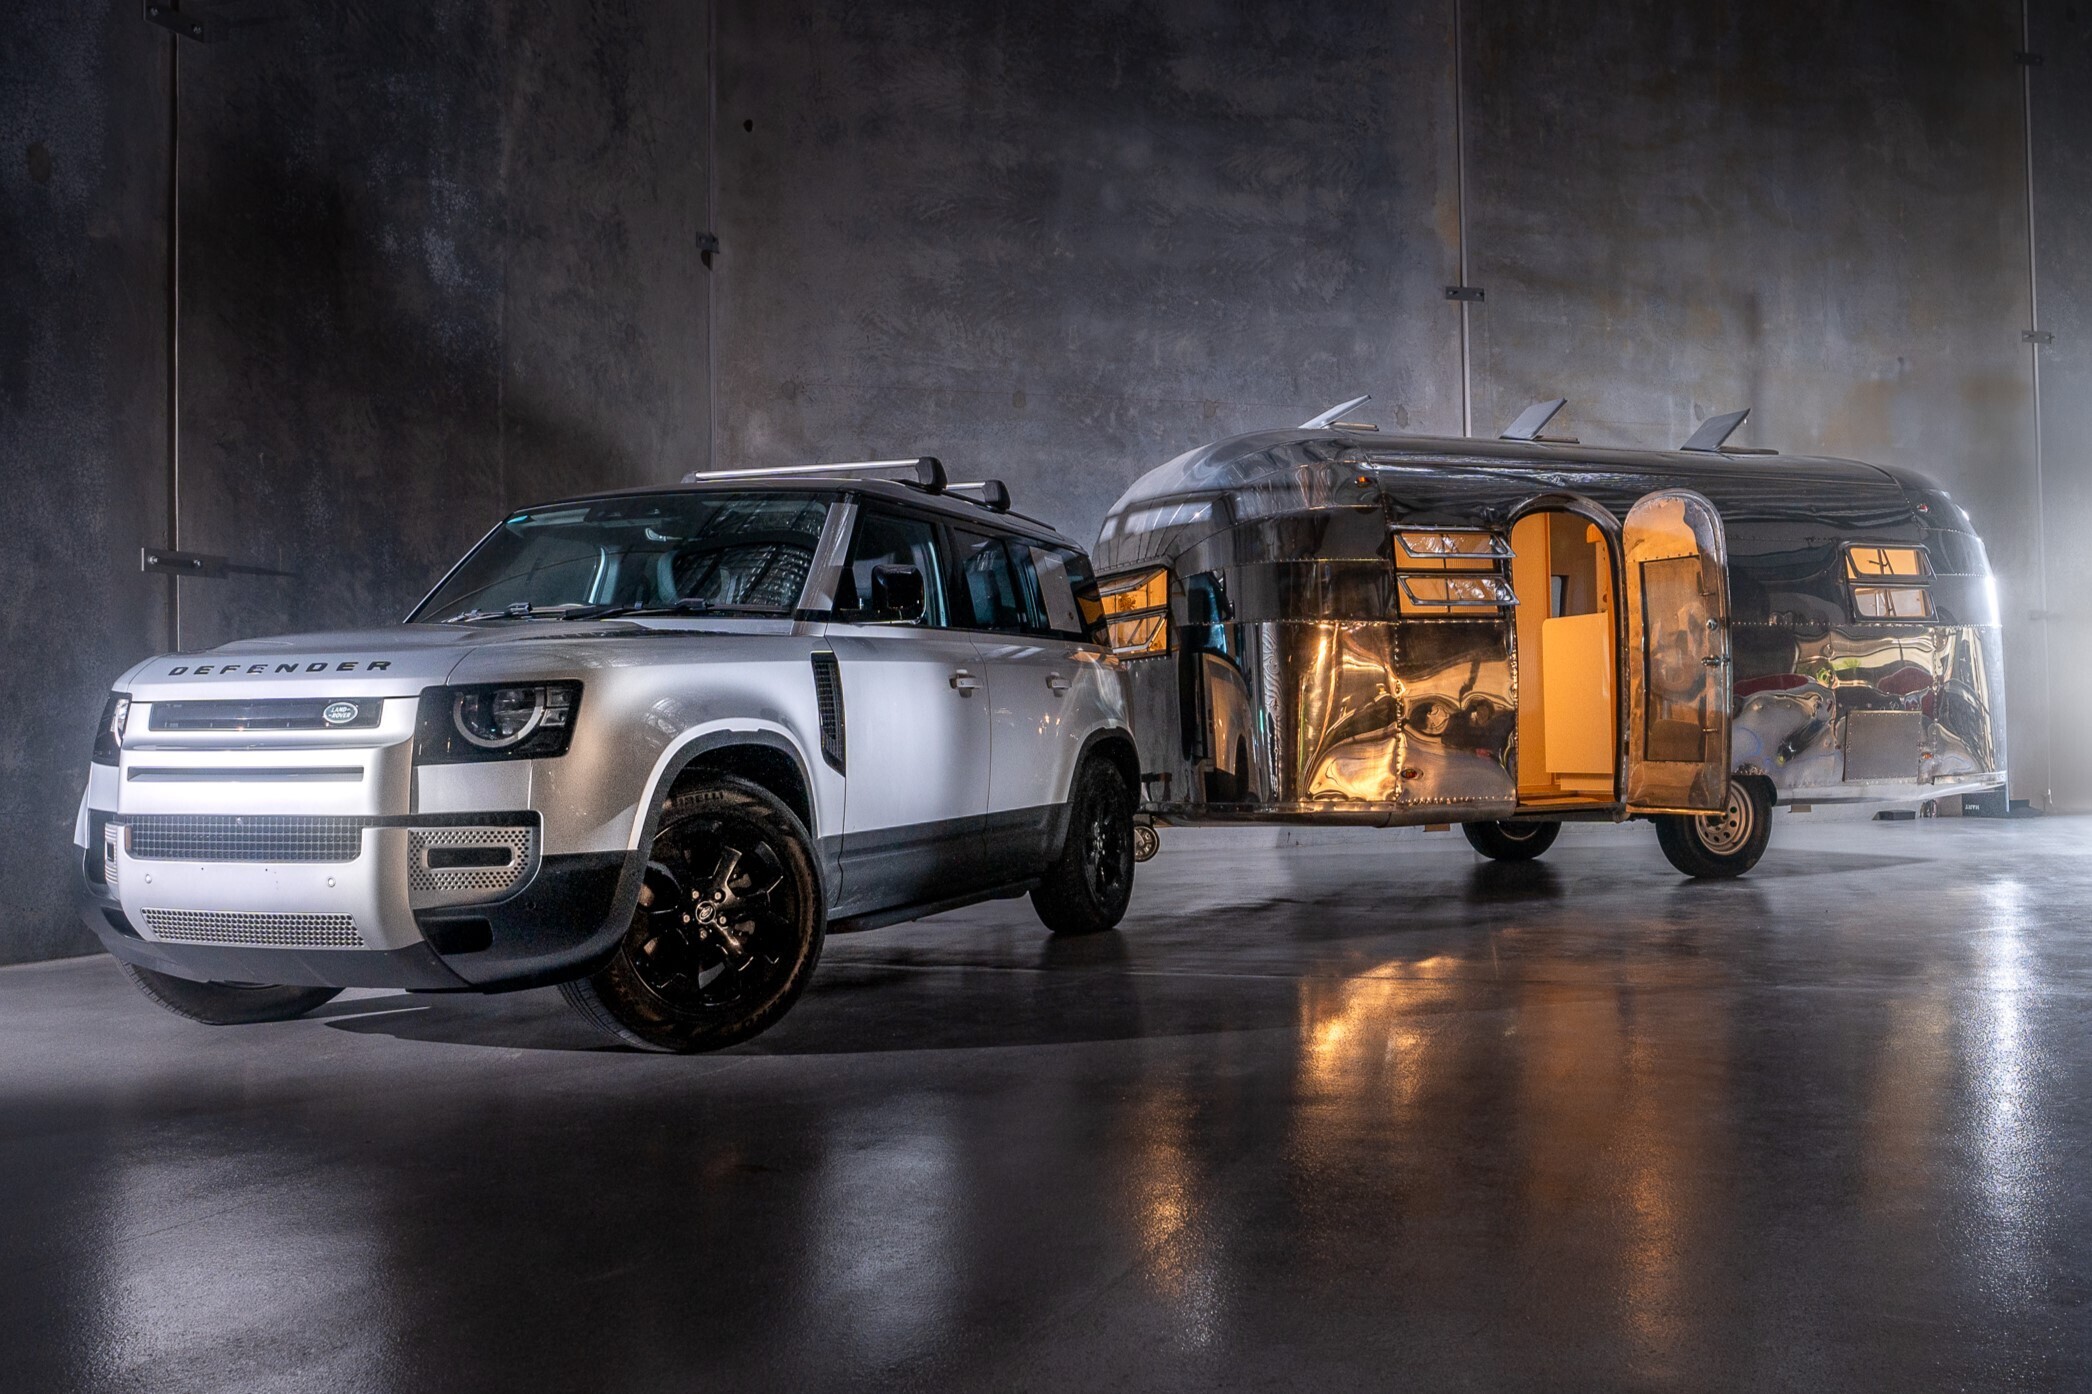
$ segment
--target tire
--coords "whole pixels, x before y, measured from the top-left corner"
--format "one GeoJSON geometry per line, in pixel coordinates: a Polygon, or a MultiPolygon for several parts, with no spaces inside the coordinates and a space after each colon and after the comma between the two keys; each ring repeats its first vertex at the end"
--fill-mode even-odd
{"type": "Polygon", "coordinates": [[[1506,820],[1462,823],[1462,831],[1475,851],[1494,860],[1512,862],[1534,860],[1547,851],[1559,835],[1561,823],[1552,821],[1506,820]]]}
{"type": "Polygon", "coordinates": [[[143,995],[162,1008],[185,1019],[207,1025],[244,1025],[290,1020],[304,1015],[338,996],[341,988],[262,985],[192,981],[120,961],[119,966],[143,995]]]}
{"type": "Polygon", "coordinates": [[[1031,896],[1035,911],[1051,933],[1066,936],[1099,933],[1116,927],[1130,903],[1134,870],[1133,797],[1123,774],[1107,759],[1092,756],[1078,772],[1071,798],[1069,828],[1063,849],[1031,896]]]}
{"type": "Polygon", "coordinates": [[[632,924],[609,960],[591,976],[561,984],[562,995],[579,1014],[622,1043],[648,1051],[686,1053],[714,1050],[753,1038],[780,1019],[801,994],[817,963],[825,934],[826,908],[811,839],[799,817],[767,790],[746,780],[724,776],[670,800],[650,848],[645,880],[632,924]]]}
{"type": "Polygon", "coordinates": [[[1766,848],[1771,829],[1772,799],[1763,781],[1749,777],[1730,780],[1727,809],[1721,814],[1693,815],[1658,815],[1655,819],[1659,845],[1672,866],[1689,877],[1704,879],[1732,878],[1743,875],[1758,863],[1766,848]]]}

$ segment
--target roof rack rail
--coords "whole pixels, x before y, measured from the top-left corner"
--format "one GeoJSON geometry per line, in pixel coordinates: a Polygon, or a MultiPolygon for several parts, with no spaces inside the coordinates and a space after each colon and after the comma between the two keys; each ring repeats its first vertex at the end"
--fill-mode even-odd
{"type": "Polygon", "coordinates": [[[891,477],[930,493],[943,493],[949,480],[940,459],[926,456],[916,458],[716,471],[693,471],[686,474],[681,482],[690,483],[744,479],[834,477],[891,477]]]}
{"type": "Polygon", "coordinates": [[[1011,495],[1006,485],[1000,479],[972,482],[948,483],[943,491],[946,495],[961,498],[999,513],[1008,513],[1011,509],[1011,495]]]}
{"type": "Polygon", "coordinates": [[[1740,426],[1749,415],[1751,408],[1747,407],[1741,410],[1717,415],[1704,420],[1681,447],[1681,451],[1730,455],[1776,455],[1779,451],[1763,448],[1751,448],[1725,445],[1727,438],[1740,426]]]}
{"type": "Polygon", "coordinates": [[[1581,444],[1574,437],[1549,437],[1541,434],[1548,423],[1567,403],[1565,397],[1535,403],[1528,407],[1498,436],[1501,440],[1556,444],[1581,444]]]}

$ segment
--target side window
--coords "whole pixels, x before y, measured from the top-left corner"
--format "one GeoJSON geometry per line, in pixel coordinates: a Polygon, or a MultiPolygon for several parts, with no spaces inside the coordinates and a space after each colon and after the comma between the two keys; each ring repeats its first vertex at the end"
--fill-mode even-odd
{"type": "Polygon", "coordinates": [[[952,610],[959,627],[1001,632],[1024,632],[1029,626],[1029,598],[1011,553],[1002,538],[953,527],[951,534],[955,556],[952,610]]]}
{"type": "Polygon", "coordinates": [[[924,585],[924,626],[941,627],[946,624],[943,571],[934,523],[870,508],[860,509],[846,563],[837,584],[835,613],[838,620],[863,622],[885,618],[871,609],[874,568],[883,565],[913,566],[922,574],[924,585]]]}

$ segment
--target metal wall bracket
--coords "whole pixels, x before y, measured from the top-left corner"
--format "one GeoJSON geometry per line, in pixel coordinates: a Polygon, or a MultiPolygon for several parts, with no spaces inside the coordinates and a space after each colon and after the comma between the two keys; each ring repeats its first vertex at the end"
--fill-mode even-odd
{"type": "Polygon", "coordinates": [[[141,548],[141,572],[205,578],[221,578],[227,574],[228,559],[220,556],[149,547],[141,548]]]}
{"type": "Polygon", "coordinates": [[[1483,288],[1470,286],[1454,285],[1445,287],[1445,298],[1454,301],[1480,302],[1485,300],[1485,292],[1483,288]]]}
{"type": "Polygon", "coordinates": [[[145,0],[144,13],[146,20],[179,36],[206,43],[214,42],[222,36],[220,26],[206,16],[182,13],[178,0],[145,0]]]}
{"type": "Polygon", "coordinates": [[[222,556],[146,546],[141,551],[141,572],[203,579],[222,579],[233,575],[291,577],[297,573],[273,568],[235,563],[222,556]]]}
{"type": "Polygon", "coordinates": [[[2055,337],[2051,331],[2029,329],[2022,331],[2021,342],[2039,345],[2048,345],[2053,343],[2055,337]]]}

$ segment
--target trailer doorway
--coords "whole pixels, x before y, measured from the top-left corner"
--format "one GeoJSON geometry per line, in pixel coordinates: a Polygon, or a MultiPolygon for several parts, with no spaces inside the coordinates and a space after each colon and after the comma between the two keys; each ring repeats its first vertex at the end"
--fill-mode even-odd
{"type": "Polygon", "coordinates": [[[1511,536],[1517,664],[1516,753],[1517,800],[1522,809],[1616,804],[1619,737],[1616,569],[1612,547],[1604,530],[1585,515],[1549,508],[1529,513],[1513,525],[1511,536]]]}

